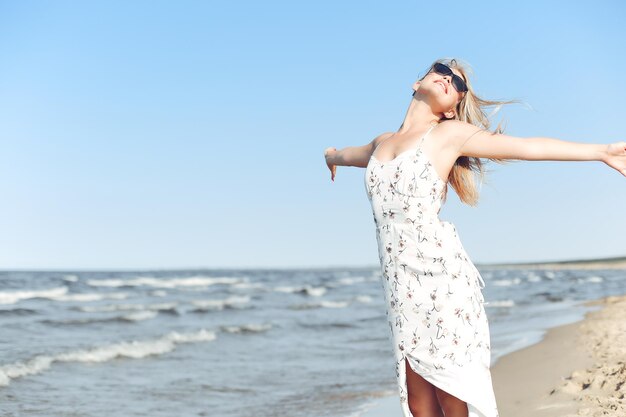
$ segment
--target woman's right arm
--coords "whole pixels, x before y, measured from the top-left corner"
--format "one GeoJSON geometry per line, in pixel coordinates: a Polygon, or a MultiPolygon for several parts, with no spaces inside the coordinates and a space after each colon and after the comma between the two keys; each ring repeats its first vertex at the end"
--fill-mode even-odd
{"type": "Polygon", "coordinates": [[[385,133],[378,136],[366,145],[346,147],[340,150],[337,150],[333,147],[326,148],[324,154],[327,165],[331,172],[331,180],[334,180],[336,170],[336,166],[350,166],[366,168],[370,158],[374,150],[378,145],[390,133],[385,133]]]}

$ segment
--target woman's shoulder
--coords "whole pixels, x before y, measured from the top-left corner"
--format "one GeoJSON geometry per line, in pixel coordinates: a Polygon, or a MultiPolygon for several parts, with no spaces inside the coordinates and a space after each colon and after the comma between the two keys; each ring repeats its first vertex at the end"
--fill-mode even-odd
{"type": "Polygon", "coordinates": [[[384,132],[379,135],[372,140],[372,144],[374,149],[382,142],[394,134],[394,132],[384,132]]]}
{"type": "Polygon", "coordinates": [[[472,125],[468,123],[463,121],[452,119],[448,119],[450,120],[445,120],[439,123],[437,130],[442,131],[448,133],[455,133],[467,127],[472,125]]]}
{"type": "Polygon", "coordinates": [[[437,130],[440,137],[452,143],[460,145],[466,138],[472,134],[485,129],[470,123],[454,119],[450,120],[446,120],[440,123],[437,130]]]}
{"type": "Polygon", "coordinates": [[[449,134],[454,134],[458,135],[459,134],[463,135],[469,131],[474,131],[482,128],[470,123],[464,121],[453,119],[440,122],[440,126],[439,130],[444,131],[449,134]]]}

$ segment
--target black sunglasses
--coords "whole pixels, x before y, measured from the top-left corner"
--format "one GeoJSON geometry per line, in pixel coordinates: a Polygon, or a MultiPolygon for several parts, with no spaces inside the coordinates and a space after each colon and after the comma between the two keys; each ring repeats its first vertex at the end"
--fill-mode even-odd
{"type": "Polygon", "coordinates": [[[447,65],[440,63],[435,63],[431,69],[438,74],[446,76],[447,75],[452,75],[452,84],[455,89],[459,92],[467,92],[468,90],[467,86],[464,80],[460,77],[452,72],[452,71],[447,65]]]}

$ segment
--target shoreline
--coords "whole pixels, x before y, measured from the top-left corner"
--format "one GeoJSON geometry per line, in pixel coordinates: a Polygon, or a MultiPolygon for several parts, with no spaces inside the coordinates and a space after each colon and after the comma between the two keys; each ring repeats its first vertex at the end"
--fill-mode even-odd
{"type": "Polygon", "coordinates": [[[526,270],[531,269],[561,270],[568,269],[590,270],[603,269],[626,269],[626,259],[624,260],[613,261],[609,262],[600,260],[573,262],[533,263],[511,264],[482,264],[476,263],[476,265],[480,270],[501,269],[522,269],[526,270]]]}
{"type": "MultiPolygon", "coordinates": [[[[506,354],[496,360],[491,368],[493,384],[500,415],[508,417],[565,417],[607,415],[626,415],[626,294],[615,296],[609,296],[581,302],[581,306],[597,306],[601,309],[586,312],[581,320],[547,329],[539,342],[506,354]]],[[[401,416],[400,401],[396,395],[379,399],[364,412],[356,414],[360,417],[380,417],[401,416]]]]}

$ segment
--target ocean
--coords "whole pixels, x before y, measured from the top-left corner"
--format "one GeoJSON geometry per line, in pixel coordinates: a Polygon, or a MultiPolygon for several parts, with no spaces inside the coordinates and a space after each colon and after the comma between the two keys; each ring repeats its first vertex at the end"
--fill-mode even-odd
{"type": "MultiPolygon", "coordinates": [[[[368,268],[340,269],[218,270],[86,272],[74,271],[0,271],[0,412],[2,416],[88,417],[111,416],[205,416],[220,417],[313,416],[356,417],[379,397],[396,393],[393,354],[386,317],[379,266],[368,268]]],[[[591,307],[582,307],[583,301],[626,292],[626,269],[523,269],[489,268],[477,266],[485,282],[485,306],[491,329],[492,365],[503,355],[539,341],[547,328],[580,320],[591,307]]]]}

